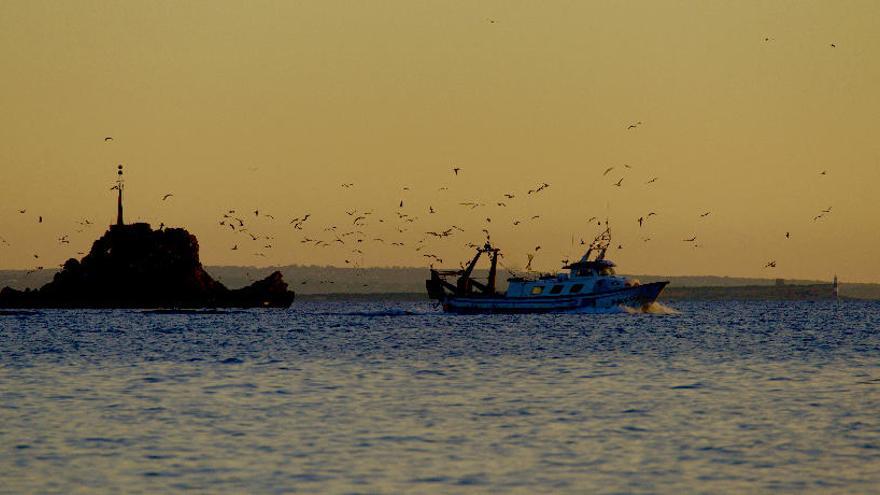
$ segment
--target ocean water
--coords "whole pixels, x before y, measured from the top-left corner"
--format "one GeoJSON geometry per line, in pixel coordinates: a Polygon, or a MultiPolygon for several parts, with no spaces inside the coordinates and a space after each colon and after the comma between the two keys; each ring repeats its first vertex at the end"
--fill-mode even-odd
{"type": "Polygon", "coordinates": [[[441,314],[428,302],[304,302],[289,310],[191,314],[132,311],[44,311],[0,315],[0,493],[638,493],[880,493],[880,304],[873,302],[675,303],[678,314],[457,316],[441,314]]]}

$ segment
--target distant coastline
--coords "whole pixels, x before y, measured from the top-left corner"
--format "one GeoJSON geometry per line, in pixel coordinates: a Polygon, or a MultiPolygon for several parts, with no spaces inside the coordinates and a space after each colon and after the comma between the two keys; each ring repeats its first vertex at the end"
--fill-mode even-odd
{"type": "MultiPolygon", "coordinates": [[[[274,267],[211,266],[205,268],[229,288],[243,287],[277,270],[283,274],[284,278],[302,299],[325,299],[330,300],[346,298],[413,300],[427,299],[424,286],[428,269],[417,267],[398,267],[357,269],[321,266],[290,265],[274,267]]],[[[670,280],[670,284],[661,296],[661,300],[808,300],[827,299],[831,297],[831,281],[801,280],[784,280],[779,287],[776,279],[770,279],[712,276],[683,276],[631,275],[645,283],[660,280],[670,280]]],[[[40,286],[51,280],[57,269],[29,273],[24,270],[0,270],[0,287],[32,288],[40,286]]],[[[880,300],[880,284],[860,283],[847,283],[843,281],[840,286],[841,298],[880,300]]]]}

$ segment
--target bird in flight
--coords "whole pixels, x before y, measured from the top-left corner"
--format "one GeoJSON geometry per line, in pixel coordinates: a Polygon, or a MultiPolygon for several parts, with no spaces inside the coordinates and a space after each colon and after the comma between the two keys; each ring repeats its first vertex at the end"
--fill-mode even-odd
{"type": "Polygon", "coordinates": [[[104,142],[114,141],[112,136],[108,136],[103,138],[104,142]]]}
{"type": "Polygon", "coordinates": [[[602,175],[605,176],[613,170],[616,167],[613,166],[609,167],[604,171],[602,175]]]}
{"type": "Polygon", "coordinates": [[[621,187],[622,185],[623,178],[621,178],[618,182],[614,184],[614,186],[621,187]]]}
{"type": "Polygon", "coordinates": [[[785,235],[786,239],[789,239],[790,237],[790,232],[786,232],[785,235]]]}
{"type": "Polygon", "coordinates": [[[165,194],[162,198],[163,201],[167,200],[168,198],[173,196],[173,193],[167,193],[169,194],[165,194]]]}
{"type": "Polygon", "coordinates": [[[763,267],[766,268],[775,268],[776,266],[776,261],[774,260],[770,261],[763,267]]]}
{"type": "Polygon", "coordinates": [[[830,47],[835,48],[836,48],[836,44],[834,43],[830,43],[830,47]]]}
{"type": "Polygon", "coordinates": [[[707,211],[707,212],[701,214],[700,216],[701,218],[706,217],[711,214],[711,211],[707,211]]]}
{"type": "Polygon", "coordinates": [[[238,248],[237,244],[235,245],[230,249],[234,251],[237,250],[238,250],[238,248]]]}
{"type": "Polygon", "coordinates": [[[458,175],[461,168],[458,167],[454,167],[452,170],[456,176],[458,175]]]}
{"type": "Polygon", "coordinates": [[[38,223],[42,223],[43,222],[43,218],[42,216],[38,216],[38,223]]]}
{"type": "Polygon", "coordinates": [[[822,170],[824,171],[821,171],[819,175],[823,175],[823,176],[827,175],[827,171],[826,170],[822,170]]]}
{"type": "Polygon", "coordinates": [[[627,127],[627,130],[630,130],[636,128],[641,125],[643,124],[641,123],[643,122],[639,121],[637,123],[631,124],[627,127]]]}
{"type": "Polygon", "coordinates": [[[653,178],[646,182],[645,184],[651,184],[657,181],[658,179],[658,177],[653,177],[653,178]]]}
{"type": "Polygon", "coordinates": [[[26,209],[25,209],[18,210],[19,213],[22,214],[26,213],[26,209]]]}
{"type": "Polygon", "coordinates": [[[400,200],[399,204],[399,208],[403,208],[404,204],[403,200],[400,200]]]}
{"type": "Polygon", "coordinates": [[[683,242],[694,242],[696,240],[696,236],[695,236],[688,239],[684,239],[683,242]]]}
{"type": "Polygon", "coordinates": [[[516,196],[513,194],[507,193],[503,195],[506,196],[504,197],[508,199],[512,199],[516,196]]]}
{"type": "Polygon", "coordinates": [[[639,226],[642,227],[644,219],[644,217],[639,217],[638,220],[639,226]]]}
{"type": "Polygon", "coordinates": [[[595,216],[590,217],[587,221],[588,222],[592,222],[593,220],[597,220],[597,217],[595,216]]]}

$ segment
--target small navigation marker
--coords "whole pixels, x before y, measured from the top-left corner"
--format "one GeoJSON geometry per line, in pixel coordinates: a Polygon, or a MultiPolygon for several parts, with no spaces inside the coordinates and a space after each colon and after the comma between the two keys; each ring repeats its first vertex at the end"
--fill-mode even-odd
{"type": "Polygon", "coordinates": [[[122,193],[124,188],[123,169],[123,165],[119,164],[117,168],[117,178],[116,185],[113,187],[118,191],[117,202],[117,218],[116,225],[120,226],[124,225],[123,218],[123,212],[122,193]]]}

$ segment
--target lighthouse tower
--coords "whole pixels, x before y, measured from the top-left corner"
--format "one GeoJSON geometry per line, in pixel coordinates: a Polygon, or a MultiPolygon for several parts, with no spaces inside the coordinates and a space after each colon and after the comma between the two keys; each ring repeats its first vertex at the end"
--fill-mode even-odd
{"type": "Polygon", "coordinates": [[[117,168],[117,178],[116,185],[113,187],[118,191],[117,202],[117,215],[116,226],[120,226],[124,225],[123,218],[123,206],[122,199],[124,186],[123,175],[123,167],[120,163],[117,168]]]}

